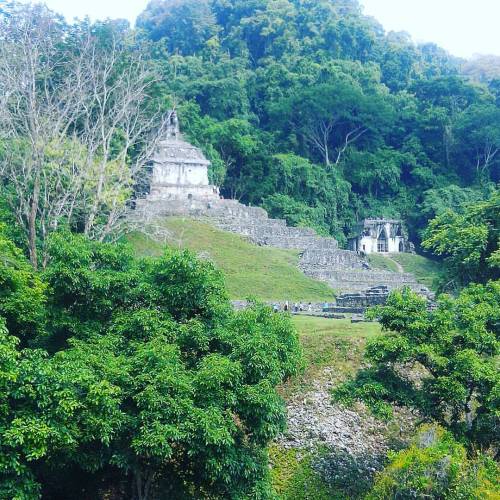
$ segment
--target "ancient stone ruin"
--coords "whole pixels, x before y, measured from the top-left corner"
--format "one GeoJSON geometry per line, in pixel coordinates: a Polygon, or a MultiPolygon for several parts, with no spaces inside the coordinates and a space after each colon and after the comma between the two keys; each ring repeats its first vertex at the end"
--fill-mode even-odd
{"type": "Polygon", "coordinates": [[[342,294],[336,297],[336,301],[334,306],[328,308],[327,312],[339,314],[363,314],[370,307],[381,305],[385,305],[390,292],[390,289],[385,285],[378,285],[380,286],[373,287],[361,292],[350,293],[342,294]]]}
{"type": "Polygon", "coordinates": [[[172,207],[174,213],[179,208],[185,207],[189,210],[206,207],[209,203],[218,201],[220,197],[218,187],[210,185],[208,177],[208,168],[211,162],[206,159],[201,150],[185,141],[180,133],[177,115],[175,111],[171,111],[168,115],[165,136],[159,141],[158,146],[151,159],[152,173],[149,182],[149,192],[145,198],[139,198],[136,202],[136,212],[146,216],[154,216],[167,207],[172,207]]]}
{"type": "Polygon", "coordinates": [[[208,169],[210,164],[201,151],[184,140],[179,130],[177,115],[173,111],[169,115],[166,135],[160,142],[152,160],[152,173],[149,182],[149,193],[136,201],[136,207],[130,216],[144,228],[153,225],[159,218],[171,216],[182,216],[200,219],[210,223],[223,230],[238,234],[255,244],[283,249],[294,249],[300,252],[299,267],[306,275],[329,284],[334,291],[346,293],[360,292],[382,284],[391,290],[406,285],[421,293],[428,293],[427,289],[419,284],[412,275],[371,269],[360,252],[339,249],[335,238],[319,236],[312,228],[289,227],[285,220],[270,218],[264,209],[246,206],[234,200],[220,198],[218,187],[209,184],[208,169]]]}
{"type": "Polygon", "coordinates": [[[353,251],[361,252],[365,254],[378,253],[392,253],[413,252],[414,248],[413,243],[409,242],[407,232],[402,221],[389,219],[366,219],[359,224],[356,230],[357,235],[353,238],[349,238],[349,249],[353,251]]]}

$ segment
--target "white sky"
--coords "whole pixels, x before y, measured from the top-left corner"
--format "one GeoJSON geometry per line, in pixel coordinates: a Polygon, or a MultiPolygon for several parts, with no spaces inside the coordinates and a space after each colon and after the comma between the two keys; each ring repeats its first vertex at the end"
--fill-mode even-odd
{"type": "MultiPolygon", "coordinates": [[[[365,7],[365,13],[378,19],[388,31],[408,31],[416,41],[433,41],[455,55],[463,57],[469,57],[476,53],[500,55],[500,0],[360,0],[365,7]]],[[[92,19],[113,18],[126,18],[133,24],[136,18],[146,7],[148,0],[45,0],[46,4],[53,10],[63,14],[68,20],[89,15],[92,19]]]]}
{"type": "Polygon", "coordinates": [[[500,55],[500,0],[360,0],[365,7],[365,13],[378,19],[387,31],[406,31],[411,34],[415,41],[434,42],[455,55],[468,58],[475,54],[491,54],[500,55]]]}

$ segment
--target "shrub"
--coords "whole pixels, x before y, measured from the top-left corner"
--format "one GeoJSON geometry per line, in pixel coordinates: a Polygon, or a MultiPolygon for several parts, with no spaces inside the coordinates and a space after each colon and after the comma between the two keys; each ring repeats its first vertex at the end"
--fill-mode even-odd
{"type": "Polygon", "coordinates": [[[468,459],[465,447],[454,439],[450,433],[438,426],[426,425],[421,428],[410,447],[397,453],[390,453],[390,463],[382,472],[378,474],[373,489],[367,496],[367,500],[385,500],[391,498],[407,498],[460,499],[490,499],[497,498],[500,493],[498,478],[499,468],[493,461],[485,456],[481,456],[473,460],[468,459]]]}

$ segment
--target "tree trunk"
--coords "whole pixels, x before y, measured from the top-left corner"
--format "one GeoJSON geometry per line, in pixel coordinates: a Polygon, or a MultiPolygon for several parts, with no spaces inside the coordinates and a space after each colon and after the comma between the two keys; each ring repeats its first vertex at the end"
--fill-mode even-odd
{"type": "Polygon", "coordinates": [[[154,475],[151,471],[143,471],[139,469],[135,472],[134,476],[135,490],[136,496],[138,500],[149,500],[153,483],[154,475]]]}
{"type": "Polygon", "coordinates": [[[465,403],[465,417],[467,429],[468,433],[472,430],[473,424],[473,413],[472,402],[473,390],[471,389],[465,403]]]}
{"type": "Polygon", "coordinates": [[[98,184],[96,190],[96,195],[86,222],[84,230],[85,235],[89,235],[94,225],[94,222],[99,210],[99,205],[101,201],[102,192],[104,184],[105,169],[106,167],[105,163],[103,163],[100,170],[98,184]]]}
{"type": "Polygon", "coordinates": [[[37,270],[38,264],[38,260],[36,242],[36,222],[38,209],[40,190],[40,175],[41,174],[37,173],[34,184],[33,195],[31,201],[30,211],[29,215],[28,226],[29,236],[28,234],[29,246],[30,260],[35,270],[37,270]]]}

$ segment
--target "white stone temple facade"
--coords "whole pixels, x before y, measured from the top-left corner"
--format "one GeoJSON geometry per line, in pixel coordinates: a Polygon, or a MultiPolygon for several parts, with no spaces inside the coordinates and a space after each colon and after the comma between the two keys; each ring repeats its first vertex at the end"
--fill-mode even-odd
{"type": "Polygon", "coordinates": [[[211,162],[206,159],[201,150],[183,140],[179,130],[179,124],[176,112],[172,110],[169,114],[165,137],[159,141],[158,147],[152,158],[152,175],[150,185],[149,201],[172,200],[170,201],[193,200],[205,202],[219,199],[219,191],[217,187],[209,184],[208,171],[211,162]]]}
{"type": "Polygon", "coordinates": [[[409,243],[403,223],[399,220],[383,219],[365,219],[358,227],[358,236],[354,237],[349,240],[349,249],[355,251],[366,254],[377,253],[399,253],[412,251],[413,245],[409,243]]]}

